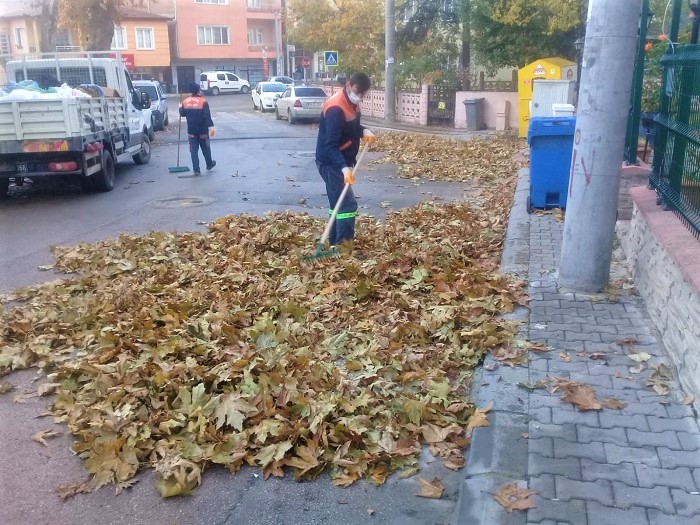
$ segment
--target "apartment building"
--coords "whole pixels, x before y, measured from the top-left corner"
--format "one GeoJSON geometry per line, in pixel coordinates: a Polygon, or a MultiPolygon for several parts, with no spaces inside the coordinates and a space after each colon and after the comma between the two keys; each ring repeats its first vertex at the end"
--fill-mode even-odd
{"type": "Polygon", "coordinates": [[[39,31],[37,23],[36,9],[26,9],[12,12],[12,11],[0,14],[0,55],[9,55],[16,56],[39,52],[39,31]]]}
{"type": "MultiPolygon", "coordinates": [[[[172,0],[175,23],[172,28],[173,38],[172,69],[173,81],[186,91],[189,83],[197,81],[202,71],[219,70],[231,71],[253,83],[259,81],[265,74],[265,65],[269,75],[282,74],[283,59],[277,64],[277,47],[282,58],[281,16],[282,0],[172,0]]],[[[152,9],[166,9],[165,5],[152,4],[152,9]]]]}

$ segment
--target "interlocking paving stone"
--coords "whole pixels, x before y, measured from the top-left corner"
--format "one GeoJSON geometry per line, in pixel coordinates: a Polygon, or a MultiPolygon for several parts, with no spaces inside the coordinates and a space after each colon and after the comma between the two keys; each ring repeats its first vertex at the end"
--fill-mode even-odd
{"type": "Polygon", "coordinates": [[[675,512],[675,508],[671,497],[671,493],[668,487],[659,486],[651,488],[631,487],[618,482],[612,482],[615,506],[621,508],[640,507],[655,508],[664,512],[671,514],[675,512]]]}
{"type": "Polygon", "coordinates": [[[646,509],[641,507],[632,507],[623,509],[600,505],[599,503],[592,501],[588,501],[586,505],[588,513],[588,523],[594,525],[649,525],[647,517],[646,509]]]}
{"type": "Polygon", "coordinates": [[[589,482],[584,481],[572,480],[562,476],[557,476],[553,479],[557,498],[561,500],[566,501],[573,499],[581,499],[597,501],[603,505],[613,506],[613,497],[611,485],[610,481],[601,480],[589,482]]]}
{"type": "Polygon", "coordinates": [[[694,494],[678,489],[671,489],[673,501],[679,515],[686,516],[700,516],[700,494],[694,494]]]}
{"type": "Polygon", "coordinates": [[[660,460],[654,447],[623,447],[609,443],[604,443],[604,447],[608,463],[614,464],[621,463],[640,463],[658,467],[660,466],[660,460]]]}
{"type": "Polygon", "coordinates": [[[658,455],[661,461],[661,466],[664,468],[671,468],[684,467],[700,468],[700,456],[697,452],[672,450],[662,447],[658,447],[658,455]]]}
{"type": "Polygon", "coordinates": [[[682,449],[676,432],[671,431],[657,432],[641,432],[635,429],[627,429],[627,434],[630,445],[642,447],[643,446],[661,446],[676,450],[682,449]]]}
{"type": "Polygon", "coordinates": [[[630,486],[637,486],[637,481],[634,466],[630,463],[608,464],[610,463],[598,463],[593,461],[582,459],[581,464],[582,479],[588,481],[605,480],[622,482],[630,486]]]}
{"type": "Polygon", "coordinates": [[[581,460],[578,458],[556,458],[546,457],[539,454],[530,452],[529,456],[528,469],[529,474],[533,475],[548,474],[565,476],[574,479],[581,479],[582,475],[581,460]]]}
{"type": "Polygon", "coordinates": [[[638,464],[634,466],[638,481],[640,487],[645,487],[650,488],[658,485],[681,489],[690,492],[697,491],[696,486],[694,482],[692,474],[689,468],[680,467],[675,469],[667,469],[655,468],[644,465],[638,464]]]}

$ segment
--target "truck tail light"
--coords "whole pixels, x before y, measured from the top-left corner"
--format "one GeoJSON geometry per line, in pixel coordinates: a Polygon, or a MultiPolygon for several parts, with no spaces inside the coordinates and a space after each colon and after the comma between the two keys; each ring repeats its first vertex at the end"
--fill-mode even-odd
{"type": "Polygon", "coordinates": [[[301,101],[297,99],[294,103],[294,107],[299,108],[303,107],[301,101]]]}
{"type": "Polygon", "coordinates": [[[77,170],[77,163],[73,161],[69,161],[67,162],[53,162],[49,163],[48,167],[49,171],[56,172],[60,172],[73,171],[77,170]]]}

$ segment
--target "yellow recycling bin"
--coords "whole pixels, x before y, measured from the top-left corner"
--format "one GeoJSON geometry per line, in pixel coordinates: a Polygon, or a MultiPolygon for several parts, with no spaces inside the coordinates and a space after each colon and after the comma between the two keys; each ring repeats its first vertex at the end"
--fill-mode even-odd
{"type": "Polygon", "coordinates": [[[519,137],[526,137],[527,135],[530,117],[530,103],[533,97],[533,80],[538,79],[563,80],[575,80],[577,72],[575,63],[565,59],[556,57],[542,59],[535,61],[519,70],[518,75],[518,94],[519,102],[518,106],[519,116],[519,137]]]}

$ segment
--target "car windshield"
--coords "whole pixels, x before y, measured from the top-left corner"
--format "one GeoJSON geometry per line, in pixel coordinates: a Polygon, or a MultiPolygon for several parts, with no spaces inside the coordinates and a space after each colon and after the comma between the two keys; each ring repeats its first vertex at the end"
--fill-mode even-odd
{"type": "Polygon", "coordinates": [[[142,86],[136,85],[137,89],[142,92],[145,92],[149,96],[151,100],[156,100],[159,98],[158,97],[155,86],[151,85],[142,86]]]}
{"type": "Polygon", "coordinates": [[[299,97],[326,97],[326,94],[323,89],[319,88],[295,88],[295,95],[299,97]]]}
{"type": "Polygon", "coordinates": [[[262,86],[262,91],[265,92],[282,92],[286,90],[286,86],[284,84],[280,84],[274,83],[276,84],[266,84],[262,86]]]}

